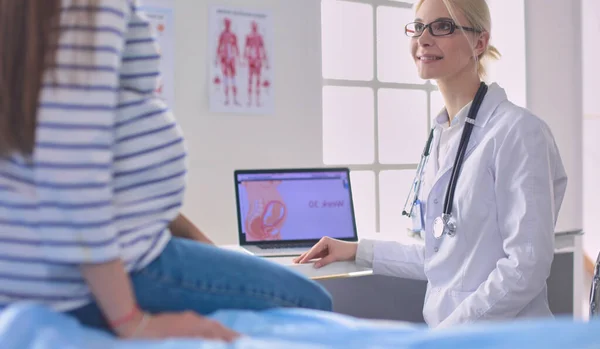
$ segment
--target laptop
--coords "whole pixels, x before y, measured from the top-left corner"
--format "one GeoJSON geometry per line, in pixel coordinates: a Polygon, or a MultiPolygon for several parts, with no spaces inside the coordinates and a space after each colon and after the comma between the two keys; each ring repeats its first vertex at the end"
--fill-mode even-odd
{"type": "Polygon", "coordinates": [[[297,256],[307,251],[322,238],[326,236],[346,241],[358,241],[349,170],[348,168],[313,168],[311,169],[287,169],[237,170],[234,173],[239,239],[239,246],[255,255],[267,257],[297,256]]]}

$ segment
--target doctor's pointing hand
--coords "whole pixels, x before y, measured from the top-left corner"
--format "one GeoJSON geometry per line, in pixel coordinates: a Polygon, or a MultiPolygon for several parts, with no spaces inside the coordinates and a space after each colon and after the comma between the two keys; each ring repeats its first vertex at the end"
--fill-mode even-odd
{"type": "Polygon", "coordinates": [[[487,320],[502,320],[527,317],[552,317],[548,304],[546,283],[554,256],[554,228],[567,186],[567,177],[551,130],[543,120],[509,101],[505,92],[497,83],[485,84],[485,60],[501,56],[489,43],[491,23],[489,9],[485,0],[420,0],[415,4],[416,18],[405,26],[405,33],[410,39],[410,51],[421,79],[435,79],[446,106],[436,117],[424,148],[407,203],[402,213],[413,221],[413,230],[423,236],[425,245],[407,245],[396,242],[362,239],[359,244],[324,238],[309,251],[295,260],[297,264],[316,260],[316,267],[343,260],[355,260],[358,265],[373,268],[373,273],[428,281],[423,314],[429,326],[438,328],[487,320]]]}
{"type": "Polygon", "coordinates": [[[319,268],[336,261],[344,261],[355,260],[358,246],[358,244],[354,242],[348,242],[325,237],[309,250],[298,257],[294,259],[294,263],[304,263],[316,259],[321,259],[315,263],[315,267],[319,268]]]}

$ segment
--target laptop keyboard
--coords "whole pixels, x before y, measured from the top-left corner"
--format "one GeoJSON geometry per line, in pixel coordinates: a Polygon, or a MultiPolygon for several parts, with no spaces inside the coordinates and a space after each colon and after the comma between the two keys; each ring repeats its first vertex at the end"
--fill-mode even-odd
{"type": "Polygon", "coordinates": [[[311,247],[314,245],[311,243],[279,243],[281,244],[277,244],[266,246],[258,246],[262,249],[273,249],[292,248],[296,248],[311,247]]]}

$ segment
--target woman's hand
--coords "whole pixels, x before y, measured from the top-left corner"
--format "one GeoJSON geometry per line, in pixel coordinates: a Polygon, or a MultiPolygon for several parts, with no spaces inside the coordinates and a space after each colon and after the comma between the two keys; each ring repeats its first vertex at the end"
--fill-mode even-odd
{"type": "Polygon", "coordinates": [[[149,318],[143,319],[144,315],[140,312],[135,320],[115,330],[121,338],[142,339],[190,338],[201,338],[209,340],[218,340],[227,342],[231,342],[240,337],[239,334],[225,327],[218,322],[200,315],[191,311],[177,313],[163,313],[155,315],[145,315],[149,318]]]}
{"type": "Polygon", "coordinates": [[[314,259],[319,259],[315,264],[316,269],[336,261],[343,261],[354,260],[356,257],[358,243],[352,242],[347,242],[326,237],[324,237],[314,246],[311,249],[300,256],[294,259],[294,263],[306,263],[314,259]]]}
{"type": "Polygon", "coordinates": [[[160,339],[174,337],[196,337],[230,342],[239,337],[238,334],[215,321],[192,312],[170,313],[163,313],[155,315],[144,314],[137,305],[130,279],[122,263],[119,259],[105,263],[81,265],[81,272],[110,325],[119,336],[125,338],[149,338],[160,339]]]}

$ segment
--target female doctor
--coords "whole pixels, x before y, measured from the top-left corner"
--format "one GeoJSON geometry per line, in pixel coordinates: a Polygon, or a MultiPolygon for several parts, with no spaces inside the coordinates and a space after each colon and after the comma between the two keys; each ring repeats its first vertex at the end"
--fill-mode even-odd
{"type": "Polygon", "coordinates": [[[482,59],[498,57],[498,51],[488,44],[490,37],[490,15],[485,0],[419,0],[416,5],[415,22],[406,25],[405,32],[410,38],[411,53],[421,78],[436,80],[444,100],[445,108],[436,119],[413,186],[416,190],[405,211],[424,228],[425,245],[405,245],[390,241],[362,240],[358,243],[345,242],[325,237],[309,251],[296,259],[296,263],[306,263],[314,259],[317,268],[336,261],[355,260],[357,264],[373,268],[374,273],[428,281],[423,314],[428,326],[438,328],[486,320],[552,316],[548,305],[546,281],[549,275],[554,253],[554,227],[566,188],[567,178],[557,147],[548,126],[532,113],[511,103],[502,88],[495,83],[488,86],[481,81],[484,75],[482,59]]]}

